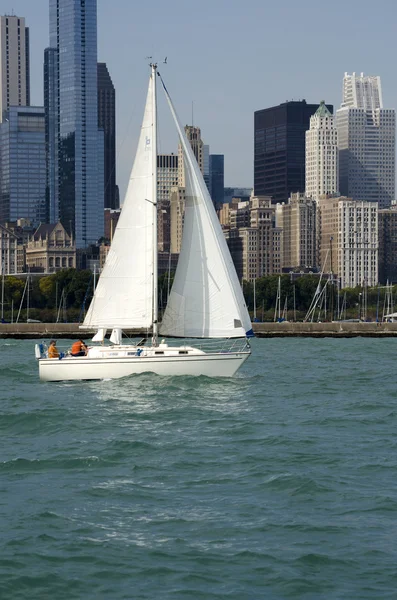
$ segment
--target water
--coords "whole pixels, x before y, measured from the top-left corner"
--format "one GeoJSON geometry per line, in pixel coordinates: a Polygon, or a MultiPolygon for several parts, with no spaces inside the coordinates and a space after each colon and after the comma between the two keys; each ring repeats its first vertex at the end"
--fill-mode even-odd
{"type": "Polygon", "coordinates": [[[0,598],[16,600],[131,599],[325,599],[397,598],[397,395],[395,375],[395,340],[363,339],[341,340],[323,339],[253,340],[254,354],[234,379],[161,378],[147,374],[117,381],[39,384],[32,341],[0,341],[0,598]]]}

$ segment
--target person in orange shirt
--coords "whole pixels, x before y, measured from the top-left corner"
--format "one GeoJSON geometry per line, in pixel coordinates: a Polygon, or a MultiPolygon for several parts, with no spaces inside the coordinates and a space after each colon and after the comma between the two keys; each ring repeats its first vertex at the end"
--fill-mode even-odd
{"type": "Polygon", "coordinates": [[[88,349],[85,343],[80,339],[79,340],[73,343],[71,350],[71,356],[78,357],[85,356],[87,353],[88,349]]]}
{"type": "Polygon", "coordinates": [[[48,348],[48,358],[59,358],[60,355],[58,350],[56,346],[56,341],[54,340],[52,340],[48,348]]]}

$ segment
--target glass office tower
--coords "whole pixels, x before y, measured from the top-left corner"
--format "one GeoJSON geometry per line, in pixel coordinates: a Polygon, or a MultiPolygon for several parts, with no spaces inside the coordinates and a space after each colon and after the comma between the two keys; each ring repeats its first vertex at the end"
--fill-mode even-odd
{"type": "Polygon", "coordinates": [[[30,220],[32,224],[37,225],[46,220],[46,204],[45,200],[46,180],[45,137],[44,111],[42,107],[12,106],[5,114],[5,120],[0,125],[0,224],[24,218],[30,220]]]}
{"type": "Polygon", "coordinates": [[[216,154],[211,154],[209,158],[210,184],[210,191],[212,200],[215,206],[216,207],[224,202],[224,155],[216,154]]]}
{"type": "Polygon", "coordinates": [[[115,89],[107,67],[106,63],[98,63],[98,127],[104,131],[104,182],[105,186],[104,195],[104,208],[117,209],[118,205],[116,201],[116,104],[115,89]]]}
{"type": "Polygon", "coordinates": [[[60,219],[67,231],[74,233],[77,248],[84,248],[104,235],[104,178],[103,149],[104,139],[103,130],[98,129],[97,82],[97,0],[50,0],[50,49],[46,49],[45,80],[48,186],[49,212],[56,217],[57,206],[60,219]]]}

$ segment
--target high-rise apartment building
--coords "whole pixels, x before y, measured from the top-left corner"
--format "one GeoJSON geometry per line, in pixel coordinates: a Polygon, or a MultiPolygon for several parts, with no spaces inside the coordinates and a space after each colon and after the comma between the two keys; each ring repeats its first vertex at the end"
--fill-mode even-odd
{"type": "Polygon", "coordinates": [[[224,228],[224,232],[239,279],[250,281],[268,274],[279,273],[281,268],[281,229],[275,226],[275,207],[271,202],[271,198],[261,197],[251,197],[250,201],[237,203],[229,212],[229,225],[224,228]]]}
{"type": "Polygon", "coordinates": [[[104,208],[117,209],[116,180],[116,98],[115,89],[107,67],[106,63],[98,63],[98,127],[104,130],[104,208]]]}
{"type": "Polygon", "coordinates": [[[0,17],[0,122],[2,122],[4,115],[8,110],[10,106],[29,106],[30,102],[30,77],[29,54],[29,28],[25,26],[25,19],[22,17],[6,15],[0,17]]]}
{"type": "Polygon", "coordinates": [[[57,184],[53,186],[54,197],[50,199],[50,205],[59,207],[59,217],[68,233],[74,233],[77,248],[83,248],[97,241],[104,233],[104,132],[98,128],[97,42],[97,0],[50,0],[50,49],[46,51],[48,69],[45,84],[49,110],[46,114],[48,135],[54,136],[48,144],[48,163],[47,167],[51,177],[55,177],[57,184]],[[56,61],[50,68],[51,60],[56,61]]]}
{"type": "Polygon", "coordinates": [[[344,197],[324,197],[319,199],[317,205],[319,240],[319,252],[321,265],[327,270],[337,274],[342,288],[347,287],[354,287],[360,285],[373,286],[378,283],[378,203],[364,201],[363,202],[344,197]]]}
{"type": "MultiPolygon", "coordinates": [[[[318,104],[307,104],[305,100],[287,102],[280,105],[255,112],[254,119],[254,192],[256,196],[263,195],[272,196],[272,203],[287,202],[291,192],[305,192],[305,136],[310,124],[310,118],[318,108],[318,104]]],[[[327,110],[332,113],[333,105],[326,105],[327,110]]]]}
{"type": "Polygon", "coordinates": [[[305,197],[304,194],[297,193],[291,195],[288,204],[278,204],[276,211],[276,224],[282,231],[282,236],[281,263],[282,269],[289,270],[299,267],[308,268],[313,268],[317,267],[317,243],[316,220],[316,204],[315,200],[305,197]]]}
{"type": "Polygon", "coordinates": [[[383,108],[382,90],[380,78],[346,73],[343,84],[343,102],[336,114],[336,124],[338,132],[340,193],[346,196],[359,200],[378,202],[380,208],[387,208],[394,199],[395,193],[395,110],[383,108]]]}
{"type": "Polygon", "coordinates": [[[174,154],[163,154],[157,156],[157,212],[158,234],[158,252],[169,252],[171,240],[171,210],[170,206],[171,196],[171,189],[178,186],[178,156],[174,154]]]}
{"type": "Polygon", "coordinates": [[[210,194],[215,207],[221,206],[224,201],[224,155],[216,154],[210,154],[209,161],[210,190],[210,194]]]}
{"type": "Polygon", "coordinates": [[[45,222],[47,217],[46,196],[46,165],[45,142],[45,120],[43,107],[11,106],[6,114],[7,118],[0,125],[0,223],[22,219],[27,219],[34,224],[45,222]]]}
{"type": "Polygon", "coordinates": [[[310,119],[310,127],[306,134],[306,165],[305,169],[306,191],[306,197],[316,199],[325,194],[331,195],[338,193],[338,157],[337,134],[334,117],[327,108],[323,100],[315,113],[310,119]]]}

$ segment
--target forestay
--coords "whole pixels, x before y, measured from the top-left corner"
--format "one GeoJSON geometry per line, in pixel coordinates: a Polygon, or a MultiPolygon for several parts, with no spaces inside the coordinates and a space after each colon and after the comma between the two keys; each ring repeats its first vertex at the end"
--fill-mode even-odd
{"type": "Polygon", "coordinates": [[[252,334],[250,319],[235,268],[221,227],[196,159],[183,131],[168,93],[163,83],[168,102],[175,121],[183,150],[186,182],[186,195],[182,246],[174,281],[160,329],[160,334],[181,337],[219,338],[240,337],[252,334]]]}
{"type": "Polygon", "coordinates": [[[149,328],[152,324],[153,271],[153,205],[155,201],[152,182],[154,174],[153,146],[155,133],[153,129],[153,117],[155,109],[155,101],[153,91],[153,74],[150,80],[143,122],[135,159],[124,203],[104,268],[99,279],[95,294],[82,327],[115,328],[149,328]]]}

